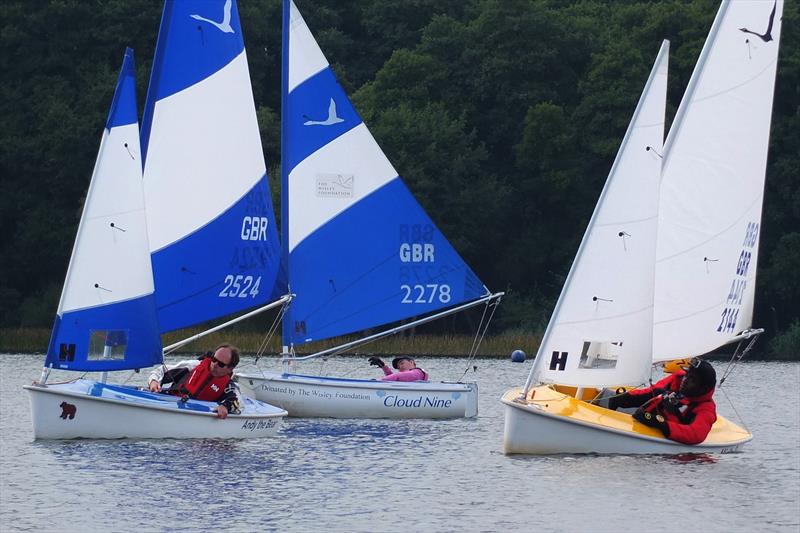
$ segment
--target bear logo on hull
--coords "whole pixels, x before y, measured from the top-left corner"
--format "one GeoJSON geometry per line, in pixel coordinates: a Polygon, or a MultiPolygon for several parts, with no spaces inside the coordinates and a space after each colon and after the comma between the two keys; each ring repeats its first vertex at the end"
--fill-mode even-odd
{"type": "Polygon", "coordinates": [[[62,402],[60,405],[62,412],[60,418],[65,420],[68,418],[71,420],[75,418],[76,412],[76,406],[72,404],[66,402],[62,402]]]}

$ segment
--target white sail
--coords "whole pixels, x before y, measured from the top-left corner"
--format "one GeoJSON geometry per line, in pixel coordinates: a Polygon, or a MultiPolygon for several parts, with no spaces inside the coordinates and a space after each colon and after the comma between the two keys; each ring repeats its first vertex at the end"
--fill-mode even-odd
{"type": "Polygon", "coordinates": [[[705,353],[725,344],[751,325],[766,162],[783,1],[723,1],[682,101],[665,145],[659,212],[655,293],[653,356],[655,361],[705,353]]]}
{"type": "Polygon", "coordinates": [[[664,41],[587,229],[538,352],[531,378],[543,382],[598,387],[620,384],[641,384],[649,376],[651,346],[655,245],[659,183],[665,114],[669,42],[664,41]]]}

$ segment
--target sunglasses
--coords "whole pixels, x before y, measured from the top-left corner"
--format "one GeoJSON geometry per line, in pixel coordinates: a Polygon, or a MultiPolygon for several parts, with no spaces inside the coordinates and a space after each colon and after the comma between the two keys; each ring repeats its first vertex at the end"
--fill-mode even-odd
{"type": "Polygon", "coordinates": [[[229,363],[224,363],[219,360],[214,356],[211,357],[212,362],[217,364],[220,368],[224,368],[229,367],[232,365],[229,363]]]}

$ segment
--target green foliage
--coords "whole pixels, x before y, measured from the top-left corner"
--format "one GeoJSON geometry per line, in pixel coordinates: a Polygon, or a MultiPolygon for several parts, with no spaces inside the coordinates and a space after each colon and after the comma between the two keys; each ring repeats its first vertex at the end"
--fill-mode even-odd
{"type": "Polygon", "coordinates": [[[788,360],[800,361],[800,320],[795,320],[787,330],[773,338],[770,342],[768,348],[768,357],[771,359],[788,360]]]}
{"type": "MultiPolygon", "coordinates": [[[[411,191],[487,286],[509,292],[495,319],[498,329],[540,332],[545,326],[662,39],[671,40],[668,122],[677,107],[719,4],[718,0],[403,0],[295,0],[347,93],[411,191]]],[[[135,48],[140,107],[144,102],[162,3],[149,0],[110,0],[98,3],[78,0],[9,0],[0,4],[0,241],[0,326],[51,325],[124,46],[135,48]]],[[[785,2],[762,230],[755,323],[790,323],[797,321],[800,202],[797,171],[800,166],[800,8],[797,2],[785,2]]],[[[238,2],[273,198],[279,214],[280,166],[281,1],[238,2]]],[[[440,327],[458,328],[457,320],[440,327]]]]}

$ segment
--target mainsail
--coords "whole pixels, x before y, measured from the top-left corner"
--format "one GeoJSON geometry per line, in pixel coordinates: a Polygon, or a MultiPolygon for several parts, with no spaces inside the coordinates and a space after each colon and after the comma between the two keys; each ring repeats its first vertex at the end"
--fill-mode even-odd
{"type": "Polygon", "coordinates": [[[101,371],[148,367],[162,361],[161,346],[159,338],[142,187],[142,172],[136,99],[134,58],[132,49],[127,49],[104,131],[71,257],[44,366],[65,369],[87,371],[101,371]]]}
{"type": "Polygon", "coordinates": [[[280,280],[280,249],[244,45],[236,1],[185,0],[165,2],[143,121],[142,142],[145,155],[144,186],[159,319],[162,333],[267,303],[286,291],[280,280]]]}
{"type": "Polygon", "coordinates": [[[721,5],[688,86],[665,144],[659,213],[654,314],[654,361],[705,353],[736,339],[737,334],[751,326],[770,123],[780,36],[783,1],[729,1],[725,0],[721,5]]]}
{"type": "Polygon", "coordinates": [[[586,231],[539,349],[527,386],[536,381],[591,387],[641,384],[650,376],[654,269],[658,194],[665,115],[669,42],[664,40],[586,231]]]}
{"type": "Polygon", "coordinates": [[[284,0],[282,147],[282,207],[284,256],[288,261],[289,287],[295,297],[284,320],[284,344],[298,344],[367,329],[474,300],[489,293],[419,205],[380,148],[337,81],[335,75],[293,1],[284,0]]]}

